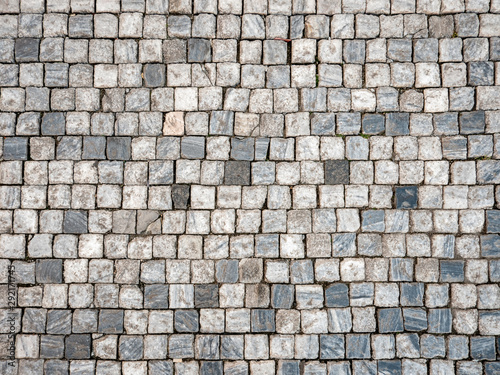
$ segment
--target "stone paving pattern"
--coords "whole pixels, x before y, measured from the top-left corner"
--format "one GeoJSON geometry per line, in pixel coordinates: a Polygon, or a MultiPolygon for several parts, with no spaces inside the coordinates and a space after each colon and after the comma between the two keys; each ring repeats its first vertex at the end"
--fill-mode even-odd
{"type": "Polygon", "coordinates": [[[1,374],[247,375],[500,374],[500,0],[0,0],[0,337],[0,370],[1,374]],[[16,367],[8,366],[9,316],[16,313],[16,367]],[[14,266],[18,293],[15,310],[8,310],[8,266],[14,266]]]}

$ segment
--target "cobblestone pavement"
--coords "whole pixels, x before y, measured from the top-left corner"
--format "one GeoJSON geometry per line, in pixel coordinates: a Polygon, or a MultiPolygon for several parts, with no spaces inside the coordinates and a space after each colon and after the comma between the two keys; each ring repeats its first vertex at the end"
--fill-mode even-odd
{"type": "Polygon", "coordinates": [[[302,375],[452,375],[500,375],[500,0],[128,0],[0,0],[0,284],[0,374],[113,375],[302,375]]]}

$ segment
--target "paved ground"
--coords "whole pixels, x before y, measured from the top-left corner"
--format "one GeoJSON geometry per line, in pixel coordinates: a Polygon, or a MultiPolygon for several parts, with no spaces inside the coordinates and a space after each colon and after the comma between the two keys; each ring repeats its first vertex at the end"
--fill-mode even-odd
{"type": "Polygon", "coordinates": [[[140,0],[0,0],[0,284],[0,370],[1,374],[254,375],[500,374],[500,323],[500,0],[343,0],[140,0]]]}

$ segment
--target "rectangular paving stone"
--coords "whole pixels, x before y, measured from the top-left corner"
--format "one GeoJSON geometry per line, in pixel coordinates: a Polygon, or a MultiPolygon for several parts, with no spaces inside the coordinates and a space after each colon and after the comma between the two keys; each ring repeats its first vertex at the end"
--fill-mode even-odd
{"type": "Polygon", "coordinates": [[[325,164],[325,183],[329,185],[344,184],[349,184],[349,178],[350,174],[349,161],[345,160],[326,160],[324,166],[325,164]]]}

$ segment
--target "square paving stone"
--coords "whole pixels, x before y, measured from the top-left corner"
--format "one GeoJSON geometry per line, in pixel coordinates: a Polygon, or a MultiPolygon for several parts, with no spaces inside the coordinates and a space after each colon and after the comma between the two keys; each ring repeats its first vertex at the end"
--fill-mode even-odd
{"type": "Polygon", "coordinates": [[[370,346],[370,335],[366,334],[350,334],[346,336],[346,358],[351,359],[369,359],[371,355],[370,346]]]}
{"type": "Polygon", "coordinates": [[[451,309],[430,309],[428,316],[428,333],[450,333],[451,331],[452,320],[451,309]]]}
{"type": "Polygon", "coordinates": [[[188,39],[188,62],[211,62],[211,45],[210,40],[204,39],[188,39]]]}
{"type": "Polygon", "coordinates": [[[123,333],[124,323],[124,311],[122,310],[107,309],[103,309],[99,311],[99,319],[98,332],[101,333],[115,334],[119,333],[123,333]]]}
{"type": "Polygon", "coordinates": [[[158,284],[156,285],[146,285],[144,288],[144,308],[151,309],[168,309],[168,299],[169,285],[158,284]]]}
{"type": "Polygon", "coordinates": [[[445,345],[445,341],[444,337],[440,336],[430,335],[422,335],[420,342],[420,348],[422,357],[426,358],[445,357],[446,352],[445,345]]]}
{"type": "Polygon", "coordinates": [[[145,85],[147,87],[161,87],[165,85],[165,64],[146,64],[144,67],[143,73],[145,85]]]}
{"type": "Polygon", "coordinates": [[[205,154],[205,137],[199,136],[192,136],[190,137],[183,137],[181,140],[181,155],[183,158],[194,159],[200,159],[204,158],[205,154]]]}
{"type": "Polygon", "coordinates": [[[297,260],[292,262],[290,269],[291,277],[291,282],[295,284],[310,284],[314,282],[314,272],[313,265],[311,260],[297,260]]]}
{"type": "Polygon", "coordinates": [[[391,281],[413,281],[413,259],[397,258],[390,258],[390,267],[391,267],[390,271],[391,281]]]}
{"type": "Polygon", "coordinates": [[[246,161],[227,161],[225,164],[224,185],[250,185],[250,162],[246,161]]]}
{"type": "Polygon", "coordinates": [[[331,185],[342,184],[349,184],[350,171],[349,164],[349,160],[325,160],[325,184],[331,185]]]}
{"type": "Polygon", "coordinates": [[[344,358],[345,354],[345,343],[344,336],[339,334],[334,334],[330,335],[320,335],[320,359],[324,360],[327,359],[340,359],[344,358]]]}
{"type": "Polygon", "coordinates": [[[47,313],[47,334],[71,334],[71,325],[72,315],[71,311],[67,310],[49,310],[47,313]]]}
{"type": "Polygon", "coordinates": [[[362,230],[365,232],[384,232],[385,228],[385,210],[367,210],[362,213],[362,230]]]}
{"type": "Polygon", "coordinates": [[[255,246],[256,256],[261,257],[267,257],[269,258],[278,257],[279,253],[279,234],[269,234],[267,235],[257,235],[255,239],[255,246]]]}
{"type": "Polygon", "coordinates": [[[499,372],[500,374],[500,362],[486,362],[484,366],[485,375],[497,375],[499,372]]]}
{"type": "Polygon", "coordinates": [[[143,355],[143,340],[142,336],[121,336],[119,342],[119,356],[120,360],[133,361],[142,359],[143,355]]]}
{"type": "Polygon", "coordinates": [[[44,260],[36,259],[36,279],[37,283],[62,283],[62,259],[42,259],[44,260]]]}
{"type": "Polygon", "coordinates": [[[381,134],[385,131],[385,118],[383,115],[375,114],[367,114],[363,116],[362,125],[363,133],[372,135],[381,134]]]}
{"type": "Polygon", "coordinates": [[[468,81],[469,85],[474,86],[479,86],[494,85],[494,62],[479,61],[469,62],[468,77],[468,81]]]}
{"type": "Polygon", "coordinates": [[[86,359],[90,358],[91,350],[91,339],[90,334],[74,334],[66,337],[65,344],[65,351],[67,359],[86,359]]]}
{"type": "Polygon", "coordinates": [[[187,208],[190,196],[190,186],[188,185],[172,185],[171,195],[174,208],[175,209],[185,209],[187,208]]]}
{"type": "Polygon", "coordinates": [[[219,289],[217,284],[205,284],[201,285],[195,285],[195,293],[194,298],[196,308],[200,308],[219,307],[218,293],[219,295],[219,289]]]}
{"type": "Polygon", "coordinates": [[[175,359],[180,358],[190,358],[194,357],[194,346],[193,348],[194,340],[194,336],[191,334],[179,334],[170,336],[168,352],[169,352],[169,358],[175,359]]]}
{"type": "Polygon", "coordinates": [[[379,332],[382,333],[403,332],[403,321],[402,312],[400,308],[388,308],[386,309],[380,309],[378,312],[378,320],[379,332]]]}
{"type": "Polygon", "coordinates": [[[251,328],[252,332],[275,332],[275,311],[270,309],[255,309],[251,311],[251,328]]]}
{"type": "Polygon", "coordinates": [[[311,135],[331,135],[335,134],[335,114],[325,113],[315,113],[311,118],[311,135]]]}
{"type": "Polygon", "coordinates": [[[454,260],[441,260],[440,263],[440,268],[441,282],[464,282],[464,261],[454,260]]]}
{"type": "Polygon", "coordinates": [[[205,361],[201,363],[200,371],[200,375],[223,375],[223,362],[221,361],[205,361]]]}
{"type": "Polygon", "coordinates": [[[331,285],[325,289],[325,305],[328,307],[349,307],[349,294],[348,285],[341,283],[337,283],[331,285]]]}
{"type": "Polygon", "coordinates": [[[209,131],[210,135],[233,135],[234,119],[234,112],[230,111],[212,111],[210,118],[209,131]]]}
{"type": "Polygon", "coordinates": [[[282,361],[281,364],[281,375],[299,375],[301,374],[300,365],[300,361],[294,361],[288,360],[290,361],[282,361]]]}
{"type": "Polygon", "coordinates": [[[199,316],[198,311],[192,310],[175,310],[174,326],[176,331],[179,332],[199,332],[199,316]]]}
{"type": "Polygon", "coordinates": [[[235,283],[238,281],[239,269],[238,267],[239,263],[237,260],[219,260],[216,264],[216,280],[220,283],[235,283]]]}
{"type": "Polygon", "coordinates": [[[17,62],[37,62],[39,54],[39,39],[33,38],[18,38],[15,42],[15,58],[17,62]]]}
{"type": "Polygon", "coordinates": [[[244,138],[231,138],[231,158],[235,160],[251,161],[254,160],[254,139],[249,137],[244,138]]]}
{"type": "Polygon", "coordinates": [[[285,309],[289,309],[292,307],[294,300],[294,286],[285,284],[276,284],[272,286],[272,307],[276,308],[285,309]]]}
{"type": "Polygon", "coordinates": [[[42,118],[41,131],[42,135],[65,135],[65,118],[63,113],[59,112],[51,112],[49,113],[45,113],[42,118]]]}
{"type": "Polygon", "coordinates": [[[401,305],[406,306],[423,306],[424,284],[422,283],[401,283],[401,294],[400,299],[401,305]]]}
{"type": "Polygon", "coordinates": [[[40,339],[40,358],[63,358],[64,354],[64,335],[42,335],[40,339]]]}
{"type": "Polygon", "coordinates": [[[448,339],[448,359],[463,359],[469,357],[469,338],[465,336],[450,336],[448,339]]]}
{"type": "Polygon", "coordinates": [[[149,361],[149,375],[174,375],[173,363],[170,361],[166,361],[152,360],[154,361],[149,361]]]}
{"type": "Polygon", "coordinates": [[[378,363],[378,374],[381,375],[401,375],[402,373],[402,367],[401,360],[379,360],[378,363]]]}
{"type": "Polygon", "coordinates": [[[63,227],[63,233],[80,234],[88,232],[87,225],[87,213],[84,211],[66,211],[64,216],[63,227]]]}
{"type": "Polygon", "coordinates": [[[398,136],[409,135],[409,120],[410,118],[408,113],[390,113],[386,115],[385,124],[385,132],[386,136],[398,136]]]}
{"type": "Polygon", "coordinates": [[[475,111],[473,112],[464,112],[460,113],[460,118],[459,116],[460,124],[460,134],[473,134],[480,133],[484,132],[485,128],[485,111],[475,111]]]}
{"type": "Polygon", "coordinates": [[[470,337],[470,345],[471,357],[475,360],[496,360],[495,341],[495,337],[470,337]]]}
{"type": "Polygon", "coordinates": [[[487,233],[500,233],[500,210],[488,210],[487,209],[486,214],[487,233]]]}
{"type": "Polygon", "coordinates": [[[4,137],[3,152],[3,156],[4,160],[27,160],[28,150],[28,138],[16,137],[4,137]]]}
{"type": "Polygon", "coordinates": [[[57,146],[57,159],[64,160],[81,160],[82,141],[82,137],[70,136],[63,136],[60,140],[57,146]]]}
{"type": "Polygon", "coordinates": [[[106,145],[106,137],[95,137],[87,136],[83,138],[83,152],[82,159],[106,159],[106,153],[105,155],[106,145]]]}
{"type": "Polygon", "coordinates": [[[230,359],[234,360],[243,359],[244,347],[244,340],[242,335],[222,335],[221,338],[221,359],[230,359]]]}
{"type": "Polygon", "coordinates": [[[418,308],[404,308],[403,311],[404,320],[404,324],[405,330],[410,331],[422,331],[427,330],[427,315],[426,310],[418,308]]]}
{"type": "Polygon", "coordinates": [[[131,156],[131,137],[107,137],[107,158],[110,160],[130,160],[131,156]]]}
{"type": "Polygon", "coordinates": [[[413,209],[417,208],[418,190],[418,186],[403,186],[399,187],[396,187],[396,209],[413,209]]]}

